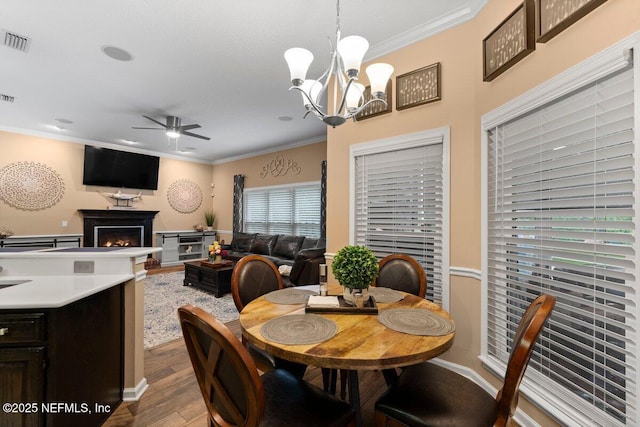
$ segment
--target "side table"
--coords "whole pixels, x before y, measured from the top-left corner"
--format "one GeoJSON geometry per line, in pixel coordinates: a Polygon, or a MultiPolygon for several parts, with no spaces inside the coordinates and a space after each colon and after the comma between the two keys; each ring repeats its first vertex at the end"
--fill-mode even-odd
{"type": "Polygon", "coordinates": [[[215,297],[219,298],[231,290],[231,278],[234,266],[233,265],[214,268],[201,264],[201,261],[193,261],[189,262],[185,262],[185,278],[183,282],[184,286],[192,285],[213,293],[215,297]]]}

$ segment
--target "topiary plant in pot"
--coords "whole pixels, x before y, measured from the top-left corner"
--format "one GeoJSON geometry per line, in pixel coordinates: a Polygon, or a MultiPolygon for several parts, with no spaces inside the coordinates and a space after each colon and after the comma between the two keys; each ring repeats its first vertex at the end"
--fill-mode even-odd
{"type": "Polygon", "coordinates": [[[372,251],[364,246],[359,246],[349,245],[340,249],[334,256],[331,266],[334,276],[344,288],[343,296],[347,302],[352,303],[353,299],[352,295],[355,289],[362,292],[364,301],[368,301],[368,289],[371,284],[378,274],[378,261],[372,251]]]}

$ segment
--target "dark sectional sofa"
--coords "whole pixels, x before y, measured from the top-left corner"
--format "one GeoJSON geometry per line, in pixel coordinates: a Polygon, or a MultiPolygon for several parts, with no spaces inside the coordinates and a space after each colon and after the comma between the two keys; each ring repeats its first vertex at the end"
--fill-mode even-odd
{"type": "Polygon", "coordinates": [[[291,266],[291,270],[288,277],[283,277],[286,286],[292,286],[314,284],[319,284],[319,265],[325,263],[326,241],[322,238],[312,238],[301,236],[281,235],[235,232],[232,241],[229,245],[222,245],[227,252],[226,259],[236,261],[249,254],[259,254],[272,261],[279,267],[283,265],[291,266]]]}

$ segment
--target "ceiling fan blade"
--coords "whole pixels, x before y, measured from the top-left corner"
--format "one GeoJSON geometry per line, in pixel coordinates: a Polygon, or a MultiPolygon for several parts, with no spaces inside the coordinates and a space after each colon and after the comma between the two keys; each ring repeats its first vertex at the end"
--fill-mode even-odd
{"type": "Polygon", "coordinates": [[[161,130],[166,131],[166,129],[164,128],[160,129],[162,128],[156,128],[140,127],[132,127],[132,129],[137,129],[154,130],[161,130]]]}
{"type": "Polygon", "coordinates": [[[180,126],[180,130],[189,130],[198,128],[202,127],[198,124],[191,124],[193,125],[188,125],[180,126]]]}
{"type": "Polygon", "coordinates": [[[167,128],[166,124],[160,122],[148,116],[144,115],[142,116],[147,119],[156,123],[165,128],[167,128]]]}
{"type": "Polygon", "coordinates": [[[211,138],[199,135],[189,132],[181,132],[181,134],[189,136],[206,140],[210,140],[211,138]]]}

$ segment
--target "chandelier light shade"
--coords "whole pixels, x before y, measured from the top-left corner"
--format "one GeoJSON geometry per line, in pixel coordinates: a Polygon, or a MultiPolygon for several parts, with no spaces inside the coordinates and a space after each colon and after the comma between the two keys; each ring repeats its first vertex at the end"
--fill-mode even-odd
{"type": "Polygon", "coordinates": [[[365,86],[357,82],[362,62],[370,44],[364,37],[356,36],[340,37],[340,0],[337,0],[337,8],[335,50],[332,46],[330,65],[318,79],[306,79],[307,72],[314,58],[312,52],[298,47],[289,49],[283,54],[289,67],[292,86],[289,88],[301,92],[304,106],[306,110],[304,117],[311,113],[332,127],[340,126],[349,119],[353,118],[371,103],[378,102],[386,103],[384,97],[387,83],[394,70],[390,64],[378,63],[370,65],[365,69],[371,85],[372,100],[365,102],[364,97],[365,86]],[[331,113],[328,108],[324,110],[318,102],[326,91],[333,77],[333,104],[331,113]]]}

